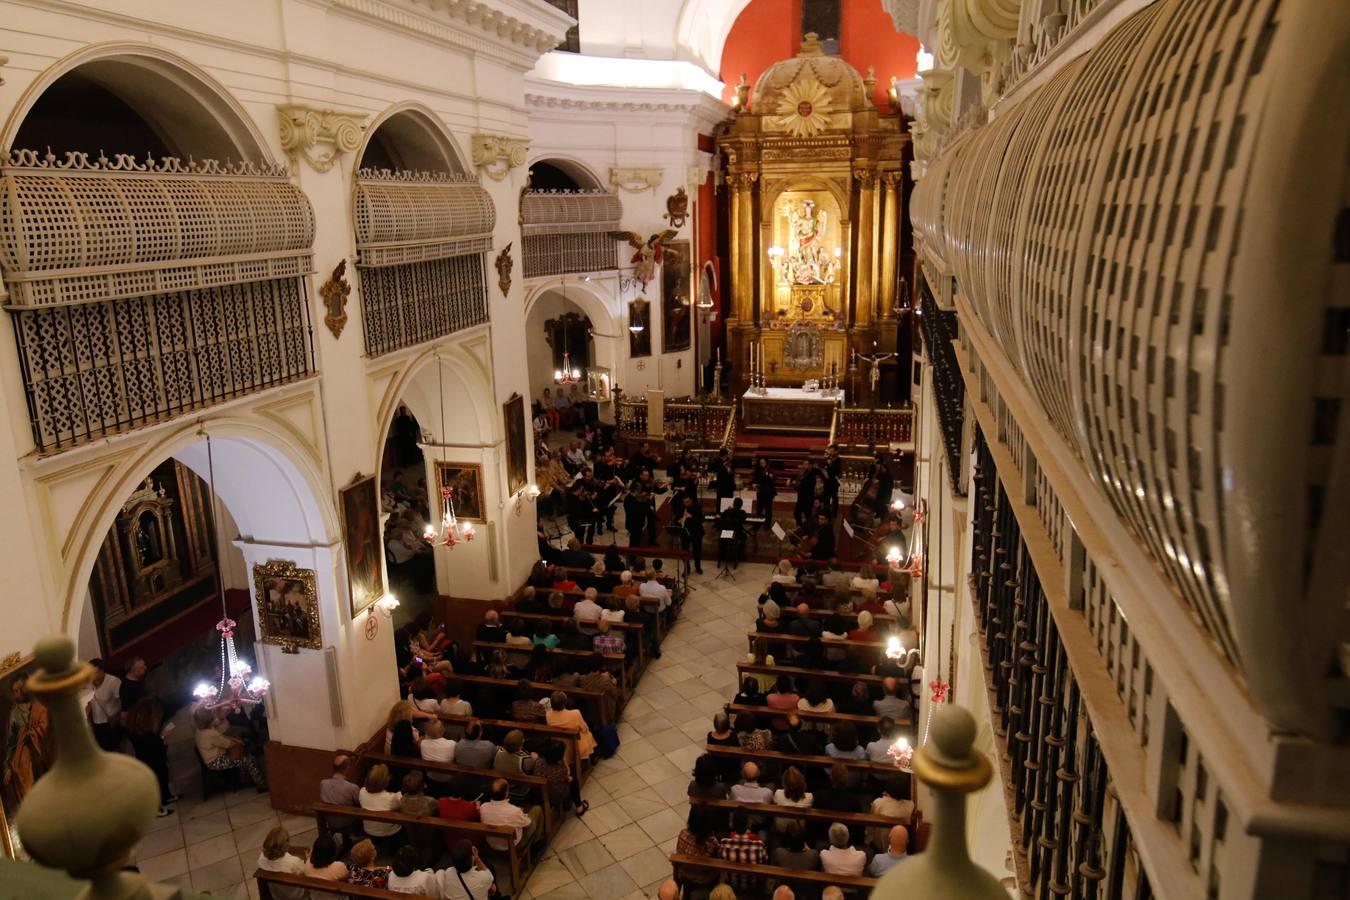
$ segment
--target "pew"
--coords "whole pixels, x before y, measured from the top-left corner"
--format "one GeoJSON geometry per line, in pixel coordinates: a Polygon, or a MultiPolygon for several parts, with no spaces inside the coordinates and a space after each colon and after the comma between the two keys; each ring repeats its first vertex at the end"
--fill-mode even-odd
{"type": "Polygon", "coordinates": [[[429,895],[415,895],[395,892],[385,889],[353,885],[347,882],[327,880],[258,869],[253,874],[261,900],[274,900],[273,886],[285,886],[306,891],[311,897],[329,895],[336,897],[383,898],[387,900],[437,900],[429,895]]]}
{"type": "Polygon", "coordinates": [[[362,762],[381,763],[394,768],[409,769],[465,776],[484,781],[501,778],[509,782],[529,786],[532,794],[537,793],[543,813],[543,821],[546,834],[551,838],[557,829],[546,783],[544,777],[501,772],[491,769],[479,769],[461,765],[393,755],[380,752],[368,751],[362,755],[362,762]]]}
{"type": "MultiPolygon", "coordinates": [[[[501,825],[487,825],[482,823],[455,821],[433,817],[418,816],[395,811],[369,810],[334,804],[316,803],[310,808],[321,830],[329,816],[335,816],[405,826],[425,826],[469,838],[476,838],[488,835],[507,839],[510,848],[504,854],[508,859],[512,879],[511,884],[519,889],[524,883],[523,876],[528,876],[531,867],[521,865],[522,849],[514,843],[514,827],[501,825]]],[[[489,847],[487,853],[502,853],[489,847]]]]}
{"type": "Polygon", "coordinates": [[[890,763],[875,762],[865,759],[850,759],[830,757],[826,755],[816,756],[783,753],[770,750],[756,750],[718,745],[707,745],[706,752],[715,758],[731,758],[759,763],[762,769],[772,766],[772,771],[780,771],[794,765],[803,768],[813,767],[828,769],[836,762],[842,763],[852,771],[885,779],[913,775],[890,763]]]}
{"type": "MultiPolygon", "coordinates": [[[[618,669],[621,697],[626,701],[630,695],[630,689],[626,656],[622,654],[598,653],[592,650],[576,650],[558,647],[549,649],[550,654],[573,659],[583,659],[591,661],[598,661],[608,670],[618,669]]],[[[515,653],[528,652],[517,646],[501,642],[491,642],[474,640],[473,644],[474,650],[502,650],[507,653],[515,653]]]]}
{"type": "MultiPolygon", "coordinates": [[[[637,640],[638,652],[638,661],[637,665],[639,673],[645,669],[646,661],[645,657],[646,651],[645,642],[642,638],[643,627],[640,623],[620,622],[610,622],[610,628],[624,633],[626,641],[637,640]]],[[[557,623],[563,623],[575,620],[573,616],[559,613],[534,613],[520,612],[511,608],[502,611],[504,618],[515,618],[525,622],[547,621],[557,623]]]]}
{"type": "Polygon", "coordinates": [[[861,674],[843,673],[825,669],[820,670],[780,665],[771,666],[747,663],[737,663],[738,680],[743,680],[746,674],[767,675],[775,678],[779,675],[789,675],[796,681],[805,679],[818,678],[828,683],[833,682],[850,684],[860,681],[869,686],[873,693],[880,691],[883,680],[882,676],[871,674],[861,674]]]}
{"type": "Polygon", "coordinates": [[[502,734],[511,730],[521,730],[527,738],[534,736],[559,740],[570,747],[568,758],[577,761],[576,769],[578,778],[584,781],[588,773],[583,773],[579,748],[579,732],[566,728],[538,723],[501,719],[490,719],[477,716],[465,716],[438,714],[440,720],[461,725],[476,720],[485,728],[502,734]]]}
{"type": "MultiPolygon", "coordinates": [[[[794,713],[804,722],[810,721],[828,724],[846,722],[852,722],[858,729],[860,734],[865,732],[876,733],[879,727],[880,717],[873,715],[856,715],[837,712],[829,713],[798,709],[794,713]]],[[[791,714],[791,712],[772,711],[763,706],[742,705],[729,702],[723,707],[731,717],[743,714],[778,717],[791,714]]],[[[896,719],[896,725],[912,725],[912,718],[896,719]]]]}
{"type": "Polygon", "coordinates": [[[877,883],[878,879],[861,876],[848,876],[767,865],[753,865],[734,863],[719,859],[673,854],[670,858],[677,881],[683,881],[681,876],[682,870],[691,868],[715,871],[722,877],[733,874],[758,876],[767,881],[785,882],[791,885],[809,885],[813,895],[833,884],[849,895],[866,895],[877,883]]]}
{"type": "MultiPolygon", "coordinates": [[[[559,687],[547,682],[532,682],[528,683],[537,696],[547,696],[557,689],[567,694],[570,702],[578,705],[584,703],[591,707],[595,717],[594,721],[604,725],[610,723],[602,692],[574,687],[559,687]]],[[[493,678],[488,676],[454,673],[453,679],[464,684],[491,687],[515,688],[518,684],[518,680],[493,678]]]]}
{"type": "MultiPolygon", "coordinates": [[[[873,658],[859,660],[865,663],[877,661],[885,652],[886,644],[880,641],[861,641],[845,639],[822,638],[823,645],[827,649],[844,647],[847,651],[853,651],[860,655],[865,654],[873,658]]],[[[746,633],[748,650],[754,653],[756,643],[761,641],[769,645],[776,644],[788,647],[802,646],[808,643],[810,638],[798,635],[750,631],[746,633]]]]}

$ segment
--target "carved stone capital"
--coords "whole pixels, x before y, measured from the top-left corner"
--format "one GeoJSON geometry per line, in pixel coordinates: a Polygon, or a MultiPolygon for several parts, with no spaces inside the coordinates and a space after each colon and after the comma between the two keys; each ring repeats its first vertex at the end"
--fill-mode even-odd
{"type": "Polygon", "coordinates": [[[299,158],[303,157],[316,172],[326,172],[337,164],[342,154],[354,152],[360,147],[366,114],[362,113],[347,113],[330,110],[318,110],[299,104],[284,104],[277,107],[278,111],[281,145],[290,160],[292,169],[296,168],[299,158]],[[325,149],[316,151],[322,145],[325,149]]]}
{"type": "Polygon", "coordinates": [[[881,173],[881,180],[888,191],[893,191],[903,182],[903,172],[899,170],[892,170],[881,173]]]}
{"type": "Polygon", "coordinates": [[[528,141],[497,134],[480,133],[473,136],[471,149],[473,166],[483,169],[486,175],[494,180],[500,181],[505,179],[513,168],[523,165],[527,160],[528,141]]]}
{"type": "Polygon", "coordinates": [[[853,175],[863,189],[871,189],[875,186],[877,179],[877,173],[874,169],[859,168],[853,169],[853,175]]]}
{"type": "Polygon", "coordinates": [[[610,167],[610,183],[615,187],[633,193],[638,193],[648,190],[654,191],[660,184],[663,173],[662,168],[650,167],[610,167]]]}

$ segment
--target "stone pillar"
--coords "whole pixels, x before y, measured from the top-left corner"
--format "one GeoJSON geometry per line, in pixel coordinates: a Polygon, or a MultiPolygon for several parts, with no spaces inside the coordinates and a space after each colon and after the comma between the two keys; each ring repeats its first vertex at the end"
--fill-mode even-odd
{"type": "Polygon", "coordinates": [[[875,305],[875,293],[874,288],[876,232],[875,199],[876,171],[869,169],[855,169],[853,174],[859,185],[858,220],[854,307],[856,325],[866,327],[872,324],[875,305]]]}
{"type": "MultiPolygon", "coordinates": [[[[877,309],[877,318],[891,325],[895,317],[894,309],[896,302],[896,271],[899,249],[899,199],[898,188],[903,174],[897,170],[883,173],[881,177],[884,187],[883,196],[884,200],[882,226],[880,234],[880,273],[877,309]]],[[[895,351],[893,329],[884,329],[882,334],[883,350],[895,351]]]]}

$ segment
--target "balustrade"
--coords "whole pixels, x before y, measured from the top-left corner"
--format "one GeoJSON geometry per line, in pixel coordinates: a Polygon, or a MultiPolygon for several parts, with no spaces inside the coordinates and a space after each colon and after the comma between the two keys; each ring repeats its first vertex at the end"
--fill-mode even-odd
{"type": "Polygon", "coordinates": [[[841,445],[874,448],[880,445],[903,444],[912,441],[913,408],[893,409],[851,407],[836,409],[830,437],[831,442],[841,445]]]}

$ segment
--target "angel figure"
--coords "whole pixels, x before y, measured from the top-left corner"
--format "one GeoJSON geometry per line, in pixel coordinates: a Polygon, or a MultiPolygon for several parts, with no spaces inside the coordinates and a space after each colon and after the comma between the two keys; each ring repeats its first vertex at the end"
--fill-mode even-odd
{"type": "Polygon", "coordinates": [[[663,243],[672,239],[679,233],[673,229],[666,229],[644,240],[638,232],[611,232],[614,239],[626,241],[636,251],[630,260],[634,270],[634,275],[645,287],[654,276],[657,261],[661,259],[661,249],[663,243]]]}

